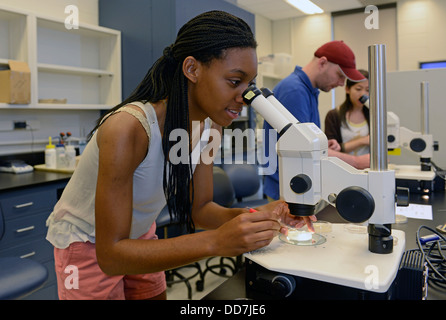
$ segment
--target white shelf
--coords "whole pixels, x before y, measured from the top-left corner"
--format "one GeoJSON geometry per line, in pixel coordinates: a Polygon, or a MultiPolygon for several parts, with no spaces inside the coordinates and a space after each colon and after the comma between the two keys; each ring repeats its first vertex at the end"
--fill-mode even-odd
{"type": "Polygon", "coordinates": [[[95,69],[89,68],[75,67],[60,65],[47,64],[43,63],[38,63],[38,71],[53,73],[68,74],[86,75],[97,76],[114,76],[113,72],[107,70],[95,69]]]}
{"type": "Polygon", "coordinates": [[[59,104],[53,103],[55,104],[45,103],[39,103],[35,105],[29,104],[23,105],[25,104],[12,104],[0,103],[0,109],[7,110],[19,109],[20,110],[108,110],[116,105],[96,104],[87,105],[85,104],[59,104]]]}
{"type": "Polygon", "coordinates": [[[72,29],[66,28],[64,20],[57,19],[24,11],[17,10],[0,5],[0,65],[7,65],[9,60],[27,61],[31,71],[31,103],[27,105],[18,105],[0,104],[0,109],[19,109],[100,110],[107,109],[121,102],[121,35],[120,31],[84,23],[80,23],[78,29],[72,29]],[[46,104],[38,103],[39,99],[67,99],[67,104],[46,104]]]}

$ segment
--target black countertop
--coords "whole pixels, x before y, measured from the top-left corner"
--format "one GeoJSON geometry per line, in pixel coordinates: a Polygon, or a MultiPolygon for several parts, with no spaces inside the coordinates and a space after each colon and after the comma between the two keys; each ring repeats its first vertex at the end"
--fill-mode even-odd
{"type": "Polygon", "coordinates": [[[33,172],[17,174],[9,173],[0,173],[0,192],[23,188],[23,187],[36,186],[49,183],[61,181],[67,181],[71,178],[71,174],[50,172],[34,170],[33,172]]]}

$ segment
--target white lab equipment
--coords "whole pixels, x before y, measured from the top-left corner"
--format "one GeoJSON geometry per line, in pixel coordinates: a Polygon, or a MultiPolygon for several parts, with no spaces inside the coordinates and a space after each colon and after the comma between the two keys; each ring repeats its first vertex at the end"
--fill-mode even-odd
{"type": "Polygon", "coordinates": [[[243,95],[245,102],[253,107],[280,134],[276,147],[279,160],[279,173],[280,195],[287,202],[292,214],[303,216],[313,214],[315,205],[322,199],[333,205],[344,219],[350,222],[368,222],[367,232],[363,234],[345,232],[344,224],[333,224],[333,230],[322,245],[305,246],[291,245],[275,238],[268,247],[244,255],[248,260],[248,266],[258,265],[251,274],[251,267],[247,267],[247,286],[270,282],[273,289],[278,287],[285,296],[289,296],[294,289],[291,283],[309,279],[316,280],[326,284],[381,293],[387,292],[393,283],[405,248],[405,236],[403,231],[391,230],[391,224],[395,222],[395,202],[403,202],[407,206],[407,195],[397,197],[394,171],[387,169],[386,117],[385,92],[385,45],[374,45],[369,47],[369,59],[371,103],[371,168],[367,170],[358,170],[339,159],[328,156],[328,144],[326,135],[313,123],[301,123],[286,110],[269,90],[260,90],[253,86],[247,89],[243,95]],[[374,266],[379,269],[376,280],[376,286],[368,286],[365,270],[369,266],[374,266]],[[394,241],[394,236],[398,237],[398,245],[394,241]],[[270,280],[269,271],[274,273],[270,280]]]}

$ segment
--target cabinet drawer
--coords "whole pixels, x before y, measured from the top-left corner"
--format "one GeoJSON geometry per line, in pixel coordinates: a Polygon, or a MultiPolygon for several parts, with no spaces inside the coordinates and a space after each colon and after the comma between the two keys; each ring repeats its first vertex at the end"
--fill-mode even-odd
{"type": "Polygon", "coordinates": [[[4,233],[3,237],[0,241],[0,249],[11,247],[11,245],[25,243],[23,242],[28,242],[37,236],[40,236],[40,238],[44,238],[46,234],[47,229],[45,224],[46,220],[50,213],[49,211],[44,211],[43,213],[27,216],[20,218],[11,220],[7,220],[5,223],[4,233]]]}
{"type": "Polygon", "coordinates": [[[53,249],[54,249],[53,245],[45,239],[40,239],[32,242],[19,245],[13,246],[7,249],[0,250],[0,257],[16,257],[27,258],[43,263],[54,259],[53,249]]]}
{"type": "Polygon", "coordinates": [[[57,200],[57,196],[55,190],[48,190],[44,191],[36,192],[24,194],[20,196],[12,197],[4,199],[0,202],[2,209],[4,217],[6,220],[26,215],[35,213],[44,209],[52,209],[55,204],[57,200]]]}

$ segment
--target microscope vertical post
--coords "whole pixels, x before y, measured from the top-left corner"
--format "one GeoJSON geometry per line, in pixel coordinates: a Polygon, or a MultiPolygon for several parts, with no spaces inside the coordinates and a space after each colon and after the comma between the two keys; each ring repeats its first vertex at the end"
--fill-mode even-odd
{"type": "Polygon", "coordinates": [[[425,81],[422,81],[421,84],[421,134],[426,135],[424,134],[429,134],[429,109],[428,111],[429,103],[429,82],[425,81]]]}
{"type": "MultiPolygon", "coordinates": [[[[425,81],[422,81],[420,86],[421,90],[421,132],[422,135],[429,135],[429,82],[425,81]]],[[[431,171],[431,159],[426,157],[421,157],[420,162],[421,160],[421,171],[431,171]]],[[[430,148],[432,146],[426,146],[430,148]]]]}
{"type": "Polygon", "coordinates": [[[370,148],[371,152],[370,165],[370,169],[376,171],[383,171],[387,170],[387,136],[386,132],[387,126],[386,89],[386,70],[385,49],[385,45],[371,45],[369,48],[370,96],[369,100],[371,113],[370,124],[370,148]]]}
{"type": "Polygon", "coordinates": [[[369,191],[371,190],[377,204],[372,217],[369,221],[368,231],[369,235],[369,250],[374,253],[387,254],[393,252],[393,239],[391,235],[391,225],[395,220],[394,201],[395,183],[394,172],[387,170],[387,118],[386,95],[386,66],[385,45],[378,44],[369,46],[368,51],[369,55],[370,113],[370,161],[369,184],[369,191]],[[378,185],[381,189],[376,189],[378,185]],[[391,197],[393,191],[393,200],[391,197]]]}

